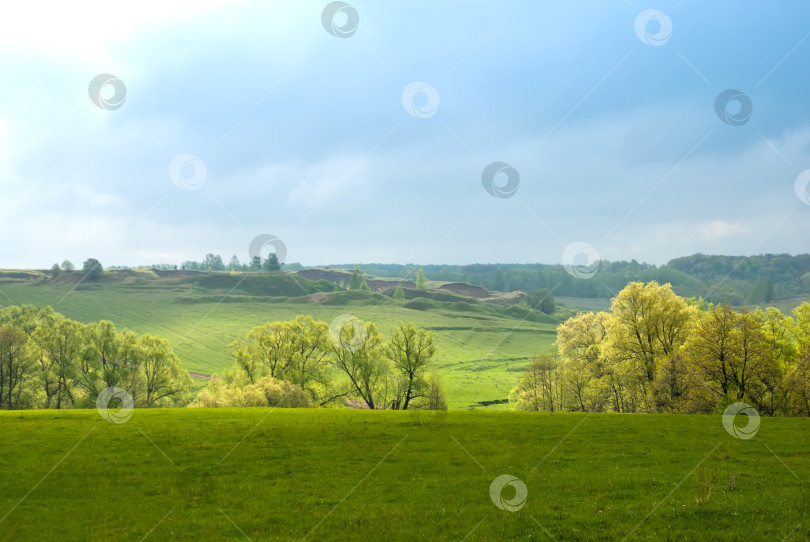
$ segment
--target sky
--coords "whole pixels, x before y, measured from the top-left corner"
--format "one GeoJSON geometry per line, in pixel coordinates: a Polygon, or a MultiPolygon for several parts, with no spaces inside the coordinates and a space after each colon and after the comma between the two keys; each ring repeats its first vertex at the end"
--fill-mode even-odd
{"type": "Polygon", "coordinates": [[[201,260],[209,251],[245,261],[256,236],[273,236],[283,243],[288,261],[312,265],[377,262],[427,264],[507,263],[570,263],[566,259],[636,260],[656,264],[691,254],[808,253],[810,225],[810,126],[807,87],[810,5],[802,1],[762,3],[674,1],[651,4],[630,0],[583,1],[379,2],[177,0],[116,3],[106,1],[4,3],[0,15],[0,268],[44,268],[68,258],[78,265],[91,256],[106,265],[133,265],[201,260]]]}

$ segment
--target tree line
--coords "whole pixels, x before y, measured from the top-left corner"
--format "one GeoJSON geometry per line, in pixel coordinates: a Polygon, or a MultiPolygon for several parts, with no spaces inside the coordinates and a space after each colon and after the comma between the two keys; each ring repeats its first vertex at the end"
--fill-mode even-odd
{"type": "Polygon", "coordinates": [[[794,309],[791,317],[772,307],[763,310],[733,309],[729,304],[710,304],[699,298],[686,299],[675,294],[669,284],[631,282],[612,300],[611,312],[591,312],[579,314],[558,326],[555,345],[560,355],[541,355],[532,361],[518,384],[510,393],[510,403],[519,410],[705,413],[722,411],[728,404],[739,401],[751,404],[763,415],[810,415],[810,303],[806,302],[794,309]]]}
{"type": "Polygon", "coordinates": [[[66,318],[49,307],[42,309],[29,305],[7,307],[0,311],[0,409],[77,408],[93,407],[98,396],[106,387],[120,387],[131,394],[137,407],[177,406],[187,404],[191,380],[166,339],[146,334],[140,335],[128,330],[119,331],[112,322],[104,320],[95,323],[85,324],[66,318]]]}
{"type": "Polygon", "coordinates": [[[373,322],[364,322],[349,316],[338,317],[331,325],[310,316],[300,315],[293,320],[271,322],[251,329],[244,338],[235,341],[229,346],[235,363],[222,373],[215,375],[190,406],[219,407],[259,406],[300,407],[340,405],[347,402],[373,409],[407,410],[412,409],[447,410],[447,403],[439,378],[429,370],[436,351],[434,334],[409,324],[399,324],[387,341],[373,322]]]}
{"type": "MultiPolygon", "coordinates": [[[[702,297],[711,303],[727,303],[737,306],[790,298],[810,293],[810,255],[765,255],[745,257],[697,255],[674,259],[662,266],[632,261],[600,261],[597,274],[591,279],[575,278],[562,265],[518,264],[424,265],[424,271],[437,281],[464,282],[498,291],[528,291],[544,289],[552,290],[556,296],[610,298],[632,281],[670,283],[677,294],[687,297],[702,297]]],[[[410,264],[363,264],[364,272],[383,277],[411,277],[417,270],[410,264]]],[[[337,269],[349,266],[334,265],[337,269]]]]}
{"type": "Polygon", "coordinates": [[[259,256],[255,256],[247,261],[241,262],[235,254],[226,265],[221,255],[211,253],[207,254],[203,260],[199,261],[189,260],[185,261],[181,264],[180,269],[187,270],[216,271],[251,272],[271,272],[278,271],[282,269],[295,270],[302,269],[301,265],[296,263],[288,265],[278,261],[277,254],[270,252],[267,257],[263,259],[259,256]]]}

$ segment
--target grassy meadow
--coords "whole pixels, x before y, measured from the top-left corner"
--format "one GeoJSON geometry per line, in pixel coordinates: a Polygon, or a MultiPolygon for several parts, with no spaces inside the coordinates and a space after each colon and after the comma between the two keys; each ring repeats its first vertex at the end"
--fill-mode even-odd
{"type": "Polygon", "coordinates": [[[734,439],[724,430],[719,416],[583,414],[572,413],[360,411],[345,409],[296,410],[255,408],[251,409],[137,409],[125,424],[105,422],[95,410],[0,412],[2,435],[0,462],[0,539],[235,540],[618,540],[803,540],[810,535],[810,512],[806,480],[810,477],[810,423],[804,418],[766,418],[753,440],[734,439]],[[489,485],[501,474],[512,474],[527,486],[525,506],[514,512],[500,510],[489,497],[489,485]]]}
{"type": "MultiPolygon", "coordinates": [[[[438,351],[433,365],[444,381],[450,409],[484,408],[497,409],[507,408],[504,402],[530,358],[542,352],[552,352],[557,320],[537,312],[530,318],[512,308],[493,307],[463,302],[398,302],[380,295],[361,292],[336,292],[307,295],[301,288],[325,288],[324,284],[297,278],[298,284],[273,284],[273,277],[257,276],[204,275],[179,279],[159,278],[149,273],[134,273],[123,278],[107,272],[105,281],[76,284],[76,280],[0,280],[0,304],[32,304],[43,307],[48,305],[68,317],[85,323],[102,319],[112,320],[119,328],[127,328],[139,333],[151,333],[169,339],[185,368],[193,374],[209,375],[233,364],[227,345],[256,326],[271,321],[291,319],[302,312],[327,322],[344,313],[375,322],[386,336],[400,322],[410,322],[435,332],[438,351]]],[[[204,379],[194,379],[198,389],[206,383],[204,379]]]]}

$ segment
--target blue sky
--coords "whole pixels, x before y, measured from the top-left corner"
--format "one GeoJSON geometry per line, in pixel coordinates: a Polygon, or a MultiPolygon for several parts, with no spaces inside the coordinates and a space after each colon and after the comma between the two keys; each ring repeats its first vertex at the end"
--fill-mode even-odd
{"type": "Polygon", "coordinates": [[[348,2],[360,19],[355,32],[345,39],[331,35],[321,22],[326,2],[195,1],[141,2],[124,8],[108,2],[33,2],[1,8],[0,22],[0,230],[3,234],[1,267],[46,267],[56,261],[97,258],[107,265],[128,265],[201,259],[207,251],[247,259],[249,242],[258,234],[274,234],[286,243],[289,260],[308,265],[363,262],[440,263],[505,262],[558,263],[570,243],[588,243],[604,260],[634,259],[658,264],[690,254],[807,253],[810,209],[794,190],[797,177],[810,167],[810,108],[807,104],[810,5],[796,1],[744,6],[732,1],[628,2],[348,2]],[[491,162],[504,162],[519,172],[520,186],[512,197],[496,198],[482,187],[482,172],[491,162]],[[715,112],[715,98],[726,89],[738,89],[754,105],[751,118],[737,127],[724,123],[715,112]],[[94,104],[87,91],[91,81],[103,72],[116,76],[127,88],[122,107],[110,111],[94,104]],[[439,102],[434,108],[423,91],[403,107],[403,91],[417,81],[439,102]],[[169,167],[179,154],[198,157],[173,182],[169,167]],[[635,20],[648,8],[659,12],[636,35],[635,20]],[[204,165],[204,178],[193,179],[193,164],[204,165]]]}

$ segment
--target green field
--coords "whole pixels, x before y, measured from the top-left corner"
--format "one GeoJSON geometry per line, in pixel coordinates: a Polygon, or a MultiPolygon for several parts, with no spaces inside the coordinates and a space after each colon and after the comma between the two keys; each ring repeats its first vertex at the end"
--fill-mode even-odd
{"type": "MultiPolygon", "coordinates": [[[[290,319],[303,313],[328,322],[344,313],[375,322],[387,336],[399,322],[410,322],[436,332],[438,350],[434,367],[443,379],[450,408],[507,408],[504,402],[529,359],[539,353],[553,351],[551,344],[555,338],[556,320],[539,312],[526,319],[512,307],[496,308],[477,303],[453,302],[431,302],[425,311],[409,308],[413,303],[396,302],[381,295],[361,292],[339,292],[307,296],[296,283],[281,292],[290,295],[278,296],[278,286],[267,276],[234,277],[226,274],[178,279],[158,278],[148,273],[136,273],[122,280],[114,274],[105,273],[105,281],[75,285],[75,281],[0,279],[0,300],[4,305],[19,304],[50,305],[65,316],[85,323],[105,319],[139,333],[152,333],[169,339],[186,370],[207,376],[232,364],[227,345],[255,326],[271,321],[290,319]]],[[[198,389],[206,380],[195,379],[198,389]]],[[[309,287],[317,284],[298,279],[309,287]]]]}
{"type": "Polygon", "coordinates": [[[92,539],[153,540],[620,540],[629,534],[627,540],[803,540],[810,535],[810,513],[807,482],[810,477],[810,424],[806,418],[763,418],[759,433],[751,440],[734,439],[724,430],[719,416],[583,414],[570,413],[357,411],[348,409],[291,410],[255,408],[251,409],[137,409],[126,424],[107,423],[95,410],[0,412],[0,540],[83,540],[92,539]],[[528,488],[525,507],[512,513],[496,508],[488,493],[491,482],[501,474],[512,474],[528,488]],[[700,480],[714,480],[701,488],[700,480]]]}

